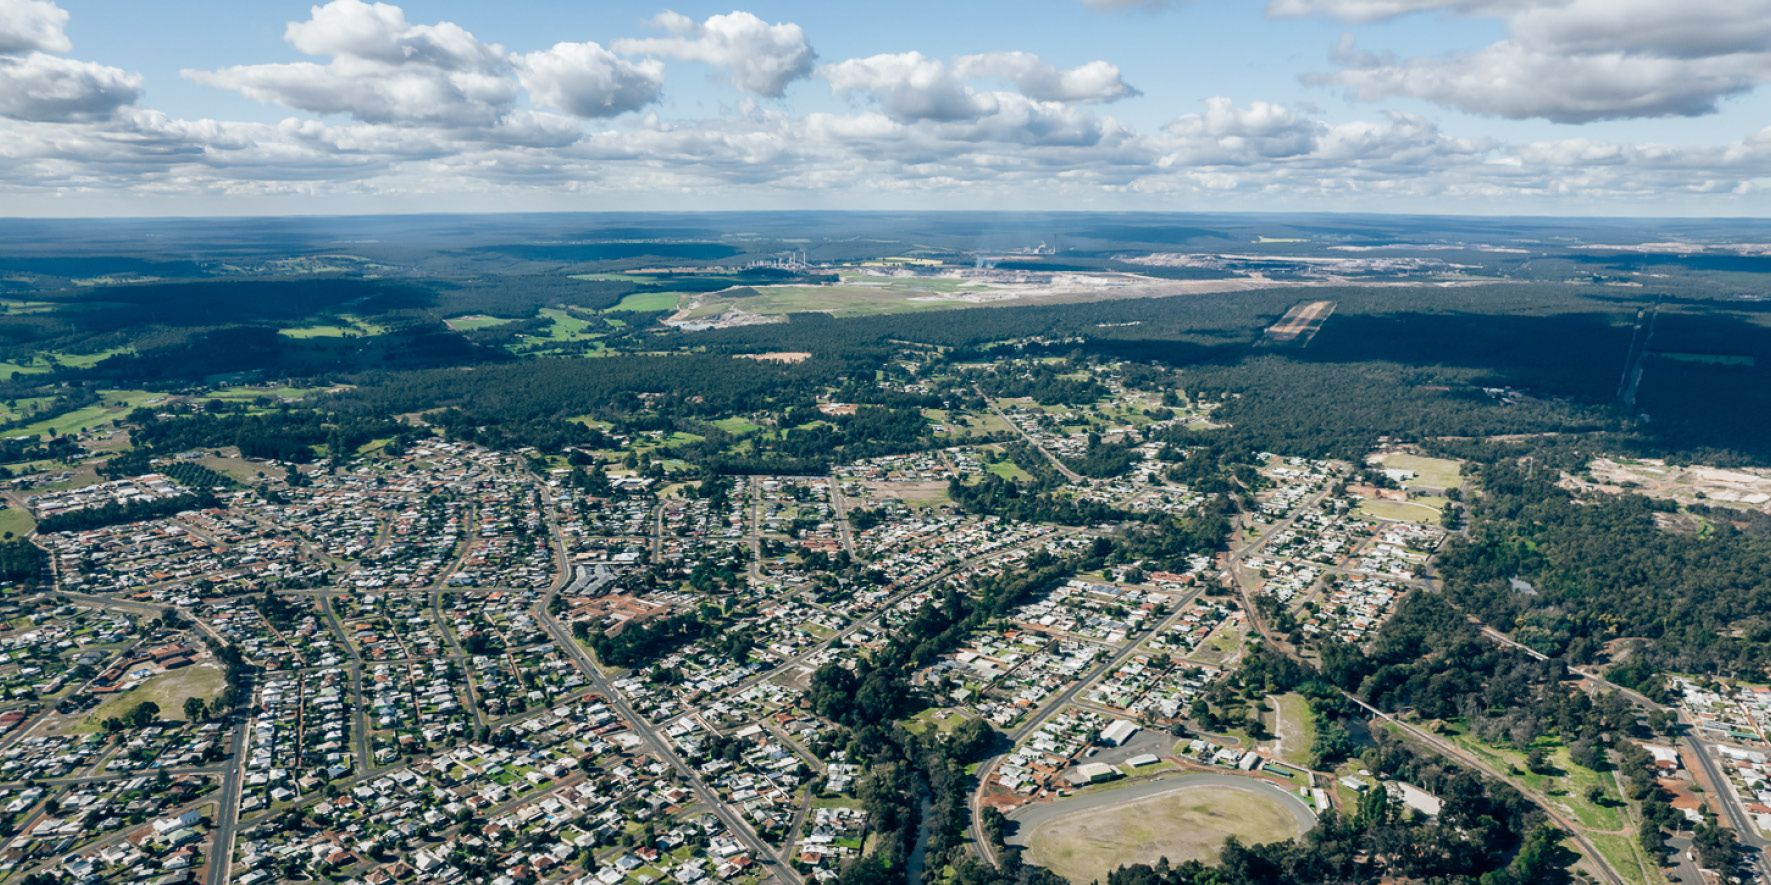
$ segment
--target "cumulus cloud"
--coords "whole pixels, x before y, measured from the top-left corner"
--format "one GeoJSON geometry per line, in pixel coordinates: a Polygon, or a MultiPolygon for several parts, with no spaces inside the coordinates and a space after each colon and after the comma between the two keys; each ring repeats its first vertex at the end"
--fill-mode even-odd
{"type": "Polygon", "coordinates": [[[1057,105],[1111,101],[1140,94],[1123,80],[1118,67],[1099,60],[1070,70],[1060,69],[1029,53],[1011,52],[961,56],[951,64],[914,51],[852,59],[821,67],[818,72],[838,95],[872,97],[890,118],[901,121],[931,120],[936,121],[974,120],[997,113],[1006,107],[1022,108],[1027,100],[1057,105]],[[1017,91],[980,91],[970,84],[987,79],[1005,80],[1017,91]]]}
{"type": "Polygon", "coordinates": [[[743,90],[766,97],[780,97],[791,82],[810,76],[816,56],[801,26],[791,23],[770,24],[748,12],[739,11],[712,16],[700,24],[679,13],[665,11],[653,20],[672,35],[666,38],[626,39],[615,41],[613,48],[624,55],[650,55],[704,62],[727,69],[734,85],[743,90]]]}
{"type": "MultiPolygon", "coordinates": [[[[1652,201],[1677,193],[1734,201],[1771,181],[1771,130],[1714,145],[1635,144],[1576,138],[1519,144],[1450,136],[1425,117],[1394,112],[1330,123],[1294,106],[1217,98],[1153,131],[1136,131],[1097,107],[1138,93],[1104,60],[1064,69],[1027,53],[997,52],[938,59],[912,52],[852,59],[816,69],[836,93],[858,100],[849,111],[798,113],[775,102],[748,101],[711,119],[668,119],[646,112],[664,89],[664,58],[701,58],[727,67],[740,88],[767,96],[806,75],[811,57],[802,35],[739,13],[699,22],[665,15],[669,46],[571,42],[514,54],[449,23],[413,24],[397,6],[345,0],[323,4],[284,32],[289,44],[316,59],[289,65],[247,65],[190,76],[305,112],[271,124],[177,119],[138,106],[142,80],[118,69],[66,57],[65,12],[40,0],[0,2],[0,194],[125,193],[162,198],[211,195],[538,194],[631,194],[648,200],[669,191],[786,204],[843,195],[932,203],[972,194],[997,199],[1161,197],[1210,194],[1245,208],[1375,207],[1396,199],[1412,210],[1448,198],[1652,201]],[[734,48],[746,40],[766,46],[747,68],[734,48]]],[[[1690,0],[1674,15],[1643,0],[1609,0],[1615,22],[1599,14],[1597,0],[1549,0],[1527,9],[1502,3],[1377,0],[1279,0],[1312,14],[1379,17],[1413,11],[1507,15],[1508,40],[1460,58],[1395,59],[1343,49],[1334,81],[1365,97],[1411,95],[1497,114],[1576,119],[1608,115],[1680,113],[1753,85],[1771,15],[1736,17],[1736,8],[1760,11],[1769,0],[1690,0]]]]}
{"type": "Polygon", "coordinates": [[[820,68],[819,73],[839,95],[871,95],[889,116],[900,121],[929,120],[945,121],[977,118],[994,112],[998,105],[994,96],[975,91],[952,69],[942,61],[912,51],[847,60],[820,68]]]}
{"type": "Polygon", "coordinates": [[[106,65],[53,55],[73,49],[64,32],[69,13],[44,0],[0,0],[0,117],[29,122],[61,123],[101,120],[138,101],[141,90],[140,77],[106,65]]]}
{"type": "Polygon", "coordinates": [[[326,65],[307,62],[234,66],[217,71],[183,71],[184,76],[203,84],[237,91],[254,100],[320,114],[343,114],[362,122],[485,127],[494,124],[511,109],[520,91],[501,46],[484,44],[454,24],[412,25],[398,6],[354,0],[335,0],[313,8],[309,21],[289,23],[284,38],[304,53],[332,57],[326,65]]]}
{"type": "Polygon", "coordinates": [[[1770,75],[1762,60],[1729,56],[1705,59],[1677,59],[1612,52],[1578,55],[1539,51],[1507,40],[1474,53],[1442,58],[1419,58],[1352,68],[1333,74],[1328,81],[1348,87],[1356,98],[1370,102],[1397,95],[1418,98],[1470,112],[1510,118],[1542,118],[1563,124],[1632,117],[1695,116],[1714,112],[1721,98],[1749,91],[1770,75]]]}
{"type": "Polygon", "coordinates": [[[1723,99],[1748,92],[1771,78],[1771,0],[1693,0],[1675,5],[1659,0],[1577,0],[1521,5],[1503,0],[1274,0],[1268,10],[1275,14],[1324,14],[1360,22],[1430,8],[1504,17],[1509,37],[1474,52],[1397,59],[1356,52],[1345,42],[1335,55],[1343,70],[1305,80],[1344,86],[1358,99],[1372,101],[1398,96],[1417,98],[1474,113],[1511,118],[1541,118],[1565,124],[1634,117],[1696,116],[1715,112],[1723,99]]]}
{"type": "Polygon", "coordinates": [[[61,122],[102,119],[137,100],[141,89],[141,78],[110,66],[34,52],[22,58],[0,58],[0,116],[26,121],[61,122]]]}
{"type": "Polygon", "coordinates": [[[1023,52],[998,52],[960,57],[954,63],[954,73],[964,81],[996,76],[1010,82],[1024,95],[1035,100],[1062,102],[1108,102],[1139,95],[1139,91],[1125,82],[1118,67],[1107,62],[1097,60],[1070,70],[1064,70],[1041,60],[1038,56],[1023,52]]]}
{"type": "Polygon", "coordinates": [[[1559,4],[1539,4],[1520,10],[1508,20],[1512,38],[1526,46],[1545,52],[1580,53],[1620,52],[1666,58],[1703,59],[1740,53],[1761,55],[1771,50],[1771,0],[1681,0],[1675,4],[1664,0],[1569,0],[1559,4]]]}
{"type": "Polygon", "coordinates": [[[71,50],[71,44],[63,31],[69,14],[47,0],[0,0],[0,55],[14,55],[38,51],[64,53],[71,50]]]}
{"type": "Polygon", "coordinates": [[[609,117],[640,109],[656,101],[663,88],[663,64],[654,60],[634,62],[619,57],[596,43],[560,43],[549,49],[518,56],[516,61],[519,79],[537,104],[553,107],[581,118],[609,117]]]}

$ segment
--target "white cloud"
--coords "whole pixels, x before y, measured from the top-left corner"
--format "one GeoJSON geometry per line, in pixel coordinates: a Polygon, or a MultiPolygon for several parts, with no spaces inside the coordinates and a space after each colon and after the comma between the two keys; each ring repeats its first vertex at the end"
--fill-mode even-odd
{"type": "Polygon", "coordinates": [[[518,56],[516,60],[519,79],[537,104],[553,107],[582,118],[610,117],[645,107],[658,99],[663,87],[663,64],[655,60],[627,61],[597,44],[588,43],[560,43],[549,49],[518,56]]]}
{"type": "Polygon", "coordinates": [[[1106,102],[1139,94],[1123,80],[1117,67],[1099,60],[1070,70],[1059,69],[1028,53],[1008,52],[961,56],[949,64],[914,51],[852,59],[819,68],[818,72],[839,96],[871,96],[890,118],[903,122],[924,120],[944,122],[976,120],[1013,108],[1024,113],[1027,100],[1058,106],[1075,103],[1106,102]],[[970,84],[992,78],[1012,84],[1017,91],[981,91],[970,84]]]}
{"type": "Polygon", "coordinates": [[[651,55],[704,62],[728,69],[733,83],[742,90],[768,97],[780,97],[791,83],[812,73],[815,54],[801,26],[791,23],[769,24],[751,13],[741,11],[711,16],[702,24],[675,12],[665,11],[653,20],[673,35],[667,38],[625,39],[615,41],[612,48],[625,55],[651,55]]]}
{"type": "Polygon", "coordinates": [[[1071,102],[1109,102],[1138,95],[1138,91],[1125,82],[1118,67],[1107,62],[1097,60],[1070,70],[1064,70],[1041,60],[1038,56],[1023,52],[997,52],[957,58],[953,65],[955,74],[966,81],[996,76],[1010,82],[1027,97],[1042,101],[1071,102]]]}
{"type": "MultiPolygon", "coordinates": [[[[664,57],[695,57],[727,66],[742,89],[767,95],[804,76],[810,50],[796,30],[745,67],[732,48],[778,27],[739,13],[698,22],[667,14],[660,21],[682,45],[637,58],[585,41],[512,54],[449,23],[412,24],[397,6],[336,0],[284,32],[291,46],[319,58],[298,64],[247,65],[189,76],[307,112],[273,124],[177,119],[138,106],[141,78],[100,64],[63,58],[65,14],[50,4],[0,0],[0,88],[0,194],[127,194],[152,198],[158,212],[180,197],[278,196],[317,202],[329,195],[384,196],[391,202],[451,194],[631,195],[654,207],[664,192],[773,205],[855,204],[884,199],[933,205],[965,199],[1172,206],[1190,195],[1241,208],[1440,206],[1448,200],[1593,200],[1659,208],[1659,198],[1684,194],[1725,211],[1752,211],[1754,190],[1771,184],[1771,130],[1715,145],[1633,144],[1574,138],[1514,145],[1446,135],[1428,118],[1394,112],[1332,123],[1285,104],[1216,99],[1152,132],[1138,132],[1092,106],[1137,95],[1116,66],[1103,61],[1063,69],[1028,53],[995,52],[936,60],[913,52],[852,59],[816,69],[835,91],[861,105],[846,112],[802,112],[750,99],[707,120],[643,114],[664,89],[664,57]],[[519,105],[525,88],[537,110],[519,105]]],[[[1765,19],[1730,12],[1771,0],[1687,0],[1685,19],[1640,0],[1612,0],[1608,19],[1594,0],[1550,0],[1529,11],[1491,4],[1381,0],[1281,0],[1323,14],[1380,15],[1383,8],[1508,15],[1509,39],[1462,56],[1398,60],[1344,50],[1335,80],[1369,98],[1404,94],[1495,114],[1575,119],[1622,114],[1686,113],[1753,84],[1765,19]]]]}
{"type": "Polygon", "coordinates": [[[421,64],[451,71],[489,71],[503,67],[502,47],[480,43],[471,33],[448,21],[433,25],[414,25],[408,22],[401,7],[383,3],[365,3],[360,0],[332,0],[325,5],[313,7],[309,21],[288,23],[284,38],[297,49],[309,55],[376,61],[392,65],[421,64]]]}
{"type": "Polygon", "coordinates": [[[71,44],[63,31],[69,14],[47,0],[0,0],[0,55],[15,55],[38,51],[64,53],[71,50],[71,44]]]}
{"type": "Polygon", "coordinates": [[[1702,59],[1739,53],[1762,54],[1771,51],[1771,0],[1571,0],[1558,4],[1540,4],[1521,10],[1510,18],[1509,28],[1513,38],[1522,44],[1546,52],[1575,53],[1621,52],[1684,59],[1702,59]]]}
{"type": "Polygon", "coordinates": [[[482,43],[454,24],[411,25],[398,7],[347,0],[336,0],[313,8],[310,21],[289,23],[284,38],[304,52],[333,58],[325,65],[308,62],[235,66],[217,71],[184,71],[184,76],[203,84],[238,91],[252,99],[315,113],[347,115],[361,122],[453,126],[491,126],[510,111],[520,91],[501,47],[482,43]]]}
{"type": "Polygon", "coordinates": [[[139,100],[142,78],[113,67],[53,55],[73,48],[64,31],[69,15],[54,4],[40,0],[0,0],[0,117],[29,122],[60,123],[101,120],[139,100]]]}
{"type": "Polygon", "coordinates": [[[927,120],[946,121],[978,118],[996,111],[998,104],[994,96],[975,91],[966,84],[965,80],[942,61],[912,52],[876,55],[866,58],[850,59],[820,68],[819,73],[839,95],[865,94],[873,97],[891,118],[901,121],[927,120]]]}
{"type": "Polygon", "coordinates": [[[140,96],[141,78],[118,69],[92,62],[67,59],[38,52],[20,58],[0,57],[0,116],[26,121],[55,122],[102,119],[122,107],[133,104],[140,96]]]}
{"type": "Polygon", "coordinates": [[[1472,53],[1436,58],[1415,58],[1386,63],[1364,63],[1322,79],[1348,88],[1358,100],[1375,101],[1394,96],[1414,97],[1474,113],[1511,118],[1541,118],[1566,124],[1632,117],[1695,116],[1714,112],[1721,98],[1749,91],[1771,75],[1766,58],[1730,55],[1711,58],[1681,59],[1613,52],[1579,55],[1535,50],[1507,40],[1472,53]]]}
{"type": "Polygon", "coordinates": [[[1271,0],[1270,15],[1324,15],[1364,22],[1430,8],[1504,18],[1509,38],[1472,52],[1399,59],[1355,52],[1345,40],[1334,56],[1343,69],[1330,75],[1305,77],[1306,81],[1344,85],[1359,100],[1375,101],[1397,96],[1417,98],[1474,113],[1511,118],[1541,118],[1566,124],[1618,118],[1693,116],[1714,113],[1723,99],[1750,91],[1771,79],[1771,0],[1689,0],[1676,4],[1660,0],[1560,0],[1530,4],[1499,0],[1271,0]]]}

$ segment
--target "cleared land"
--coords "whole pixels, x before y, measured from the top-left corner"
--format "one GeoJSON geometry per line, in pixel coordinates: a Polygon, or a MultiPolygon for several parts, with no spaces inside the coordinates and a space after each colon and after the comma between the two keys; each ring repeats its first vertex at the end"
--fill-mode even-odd
{"type": "Polygon", "coordinates": [[[301,327],[280,329],[279,334],[287,337],[301,339],[309,338],[332,337],[342,338],[354,335],[368,337],[382,334],[386,331],[385,327],[352,317],[341,317],[338,324],[319,324],[301,327]]]}
{"type": "Polygon", "coordinates": [[[1107,873],[1125,864],[1153,864],[1166,856],[1172,864],[1189,860],[1216,861],[1226,838],[1233,835],[1248,844],[1263,844],[1297,837],[1315,824],[1312,816],[1299,800],[1290,799],[1271,786],[1226,776],[1202,775],[1178,780],[1160,793],[1103,807],[1085,809],[1044,820],[1025,834],[1032,862],[1052,870],[1078,885],[1104,879],[1107,873]]]}
{"type": "Polygon", "coordinates": [[[170,721],[185,720],[183,705],[187,698],[198,697],[208,701],[219,695],[224,685],[224,674],[214,663],[206,661],[184,668],[153,675],[134,689],[117,694],[94,709],[75,726],[74,731],[93,732],[100,730],[103,719],[125,715],[140,703],[151,701],[159,707],[158,719],[170,721]]]}
{"type": "Polygon", "coordinates": [[[1293,307],[1276,323],[1265,331],[1266,337],[1272,341],[1286,343],[1297,342],[1307,345],[1333,312],[1336,303],[1332,301],[1317,301],[1299,304],[1293,307]]]}
{"type": "Polygon", "coordinates": [[[614,306],[607,309],[611,311],[648,312],[676,310],[680,296],[677,292],[642,292],[626,296],[614,306]]]}
{"type": "MultiPolygon", "coordinates": [[[[1434,499],[1423,498],[1420,502],[1412,501],[1404,502],[1375,499],[1367,499],[1361,502],[1357,510],[1363,514],[1380,519],[1436,525],[1441,521],[1441,509],[1436,509],[1423,502],[1434,499]]],[[[1444,499],[1439,499],[1442,505],[1444,499]]]]}
{"type": "Polygon", "coordinates": [[[518,321],[512,318],[503,318],[487,315],[470,315],[459,317],[444,319],[445,324],[451,329],[457,331],[469,331],[498,326],[518,321]]]}
{"type": "Polygon", "coordinates": [[[1399,453],[1384,455],[1381,462],[1385,468],[1410,471],[1415,474],[1415,482],[1437,488],[1457,488],[1461,482],[1461,465],[1455,460],[1424,457],[1399,453]]]}
{"type": "MultiPolygon", "coordinates": [[[[1749,508],[1771,512],[1771,470],[1760,468],[1740,468],[1726,469],[1700,465],[1677,465],[1658,460],[1638,460],[1598,458],[1588,464],[1592,487],[1614,493],[1626,490],[1651,497],[1672,500],[1682,504],[1698,503],[1749,508]]],[[[1586,484],[1571,476],[1565,476],[1562,485],[1581,489],[1586,484]]]]}
{"type": "Polygon", "coordinates": [[[1278,735],[1280,754],[1283,761],[1296,765],[1306,766],[1310,763],[1311,750],[1315,737],[1315,720],[1307,700],[1300,694],[1292,692],[1274,698],[1276,708],[1274,732],[1278,735]]]}

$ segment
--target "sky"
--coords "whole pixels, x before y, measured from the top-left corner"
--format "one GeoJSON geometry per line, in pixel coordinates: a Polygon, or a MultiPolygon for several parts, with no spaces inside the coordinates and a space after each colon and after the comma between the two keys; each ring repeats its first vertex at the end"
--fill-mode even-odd
{"type": "Polygon", "coordinates": [[[0,0],[0,217],[60,217],[448,212],[814,209],[1169,211],[1293,211],[1634,216],[1761,216],[1771,210],[1771,0],[994,0],[700,3],[536,0],[405,2],[239,0],[0,0]]]}

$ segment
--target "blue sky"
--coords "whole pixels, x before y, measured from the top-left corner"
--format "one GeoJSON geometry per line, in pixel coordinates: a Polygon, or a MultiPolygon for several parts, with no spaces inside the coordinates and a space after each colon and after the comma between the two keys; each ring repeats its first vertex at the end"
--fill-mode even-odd
{"type": "Polygon", "coordinates": [[[0,0],[0,189],[9,215],[303,214],[353,212],[783,208],[1304,210],[1455,213],[1761,215],[1771,167],[1771,0],[1170,0],[978,0],[860,3],[363,2],[0,0]]]}

